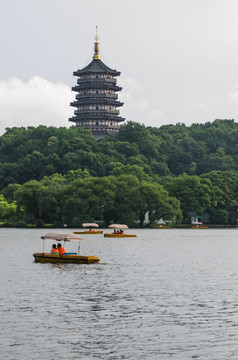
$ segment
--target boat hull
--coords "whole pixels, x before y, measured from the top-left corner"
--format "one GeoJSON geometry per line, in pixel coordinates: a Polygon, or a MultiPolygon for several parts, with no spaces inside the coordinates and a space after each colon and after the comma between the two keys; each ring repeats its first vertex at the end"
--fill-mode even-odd
{"type": "Polygon", "coordinates": [[[208,229],[208,227],[206,226],[191,226],[192,229],[208,229]]]}
{"type": "Polygon", "coordinates": [[[135,237],[138,235],[130,234],[114,234],[106,233],[105,232],[104,237],[122,238],[127,237],[135,237]]]}
{"type": "Polygon", "coordinates": [[[48,263],[68,263],[83,264],[96,263],[100,261],[101,260],[97,257],[92,256],[72,255],[65,255],[61,256],[57,255],[53,255],[49,253],[34,253],[33,256],[35,258],[35,262],[48,263]]]}
{"type": "Polygon", "coordinates": [[[155,229],[169,229],[172,227],[168,226],[164,226],[160,225],[162,226],[154,226],[155,229]]]}
{"type": "Polygon", "coordinates": [[[96,231],[98,230],[94,231],[75,231],[72,233],[77,234],[101,234],[104,232],[101,230],[96,231]]]}

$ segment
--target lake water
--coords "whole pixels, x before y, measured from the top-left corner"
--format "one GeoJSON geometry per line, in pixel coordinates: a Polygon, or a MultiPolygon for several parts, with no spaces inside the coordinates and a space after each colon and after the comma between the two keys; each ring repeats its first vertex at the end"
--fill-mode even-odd
{"type": "MultiPolygon", "coordinates": [[[[138,237],[119,239],[105,238],[101,235],[85,235],[81,247],[81,254],[99,256],[101,260],[98,264],[81,265],[73,264],[57,265],[34,263],[32,253],[43,250],[40,236],[45,234],[48,230],[0,229],[0,242],[1,246],[0,265],[1,276],[0,309],[0,358],[6,360],[32,360],[115,359],[183,360],[187,359],[212,360],[238,359],[238,229],[225,230],[195,229],[179,230],[171,229],[129,230],[130,233],[136,233],[138,237]]],[[[75,242],[66,246],[66,250],[75,251],[75,242]]],[[[45,242],[45,250],[50,250],[52,242],[45,242]]]]}

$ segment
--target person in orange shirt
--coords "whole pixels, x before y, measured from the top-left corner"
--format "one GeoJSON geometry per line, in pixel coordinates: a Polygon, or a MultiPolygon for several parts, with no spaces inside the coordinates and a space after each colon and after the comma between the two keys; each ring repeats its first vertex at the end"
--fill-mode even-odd
{"type": "Polygon", "coordinates": [[[59,244],[57,245],[59,253],[60,256],[64,255],[64,254],[66,251],[63,246],[60,245],[62,244],[59,244]]]}
{"type": "Polygon", "coordinates": [[[56,246],[56,244],[53,244],[52,247],[51,254],[55,255],[59,255],[59,251],[56,246]]]}

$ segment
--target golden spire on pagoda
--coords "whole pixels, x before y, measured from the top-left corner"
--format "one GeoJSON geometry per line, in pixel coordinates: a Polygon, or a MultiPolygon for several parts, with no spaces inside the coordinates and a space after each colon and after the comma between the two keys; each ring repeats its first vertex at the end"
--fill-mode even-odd
{"type": "Polygon", "coordinates": [[[101,59],[101,57],[99,51],[99,41],[98,43],[99,38],[97,32],[98,28],[96,25],[96,34],[95,39],[94,54],[93,59],[101,59]]]}

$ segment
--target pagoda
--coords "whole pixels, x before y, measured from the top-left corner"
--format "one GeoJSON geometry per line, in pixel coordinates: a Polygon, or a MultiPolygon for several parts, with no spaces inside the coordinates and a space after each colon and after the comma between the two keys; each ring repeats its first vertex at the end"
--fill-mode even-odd
{"type": "Polygon", "coordinates": [[[95,138],[99,139],[109,134],[115,134],[119,129],[119,123],[125,120],[124,118],[120,117],[118,108],[122,106],[122,102],[118,101],[118,96],[117,92],[121,91],[121,87],[117,86],[117,81],[116,77],[120,75],[120,72],[112,69],[105,65],[101,60],[99,49],[99,45],[97,31],[96,33],[93,60],[85,68],[73,72],[73,75],[78,77],[77,85],[71,88],[73,91],[77,92],[75,101],[69,104],[77,109],[74,112],[74,116],[69,119],[69,121],[75,122],[77,127],[83,126],[92,132],[95,138]]]}

